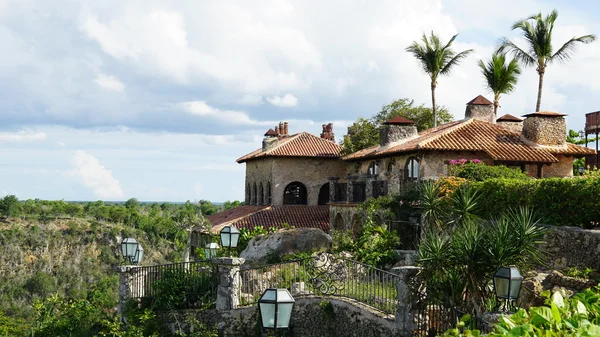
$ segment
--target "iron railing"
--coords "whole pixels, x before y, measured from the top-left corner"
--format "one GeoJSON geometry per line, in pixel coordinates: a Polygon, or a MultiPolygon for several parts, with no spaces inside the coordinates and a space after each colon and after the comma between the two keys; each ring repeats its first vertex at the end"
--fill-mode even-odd
{"type": "Polygon", "coordinates": [[[294,297],[308,296],[312,295],[342,297],[352,299],[370,306],[384,313],[394,315],[397,309],[398,303],[397,283],[401,279],[396,275],[356,261],[344,258],[338,258],[326,253],[321,253],[314,257],[241,270],[241,280],[240,299],[241,305],[251,305],[256,303],[264,291],[268,288],[288,288],[294,297]]]}
{"type": "Polygon", "coordinates": [[[153,303],[159,307],[186,308],[208,308],[213,306],[216,300],[218,280],[216,266],[208,261],[188,262],[139,267],[132,269],[130,283],[130,298],[139,299],[147,303],[153,303]]]}

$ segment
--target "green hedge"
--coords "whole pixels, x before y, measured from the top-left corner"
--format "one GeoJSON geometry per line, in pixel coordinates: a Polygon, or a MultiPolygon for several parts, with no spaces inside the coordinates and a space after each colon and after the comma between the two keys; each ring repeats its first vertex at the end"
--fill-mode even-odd
{"type": "Polygon", "coordinates": [[[473,182],[472,186],[481,193],[479,215],[487,218],[496,216],[506,209],[523,206],[531,207],[541,219],[541,223],[562,226],[577,226],[585,228],[591,228],[598,227],[600,223],[600,177],[593,177],[589,178],[550,178],[534,180],[508,179],[492,179],[481,182],[473,182]]]}
{"type": "Polygon", "coordinates": [[[474,162],[462,163],[460,160],[458,164],[451,164],[449,168],[450,174],[451,175],[473,181],[484,181],[489,179],[500,178],[529,179],[531,178],[519,169],[510,168],[502,165],[496,165],[494,166],[486,165],[480,162],[474,162]]]}

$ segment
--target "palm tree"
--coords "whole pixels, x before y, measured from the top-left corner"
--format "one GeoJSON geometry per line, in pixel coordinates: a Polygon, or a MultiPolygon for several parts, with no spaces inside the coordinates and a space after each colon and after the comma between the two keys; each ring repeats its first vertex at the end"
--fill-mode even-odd
{"type": "Polygon", "coordinates": [[[521,62],[524,66],[530,66],[535,65],[539,75],[538,92],[536,107],[536,111],[540,110],[544,74],[548,65],[554,61],[563,62],[567,62],[573,53],[578,43],[590,43],[595,40],[595,36],[591,34],[572,38],[564,44],[555,52],[553,52],[552,41],[552,34],[555,22],[558,16],[557,10],[553,10],[550,14],[545,17],[540,13],[519,21],[512,25],[512,30],[519,30],[526,42],[526,50],[522,49],[506,38],[502,38],[499,50],[501,52],[507,50],[513,54],[517,60],[521,62]]]}
{"type": "Polygon", "coordinates": [[[513,91],[518,80],[518,76],[521,72],[518,62],[514,59],[510,60],[506,65],[506,55],[502,53],[495,53],[486,65],[481,59],[479,62],[479,66],[486,81],[486,85],[490,91],[494,93],[494,113],[496,117],[499,104],[499,99],[502,94],[507,94],[513,91]]]}
{"type": "Polygon", "coordinates": [[[430,76],[431,82],[432,109],[433,115],[433,127],[437,126],[437,116],[435,98],[435,91],[437,84],[437,79],[439,75],[446,75],[450,73],[452,67],[456,65],[470,53],[474,50],[471,49],[463,51],[458,54],[451,49],[451,46],[458,34],[454,35],[446,45],[437,37],[432,31],[429,38],[425,33],[422,37],[422,45],[415,41],[405,51],[412,53],[415,58],[419,60],[424,71],[430,76]]]}

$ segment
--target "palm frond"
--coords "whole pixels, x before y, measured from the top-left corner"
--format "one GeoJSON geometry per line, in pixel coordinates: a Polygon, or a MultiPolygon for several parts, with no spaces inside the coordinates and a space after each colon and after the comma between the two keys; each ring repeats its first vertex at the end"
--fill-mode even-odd
{"type": "Polygon", "coordinates": [[[587,35],[579,37],[573,37],[568,41],[551,56],[547,61],[550,62],[557,61],[563,63],[569,60],[575,51],[578,43],[582,43],[587,44],[595,41],[595,35],[589,34],[591,35],[587,35]]]}
{"type": "Polygon", "coordinates": [[[527,66],[535,65],[537,62],[537,58],[531,55],[506,38],[502,38],[500,47],[497,52],[506,52],[513,55],[513,57],[524,65],[527,66]]]}
{"type": "Polygon", "coordinates": [[[441,69],[440,73],[444,75],[449,74],[451,70],[454,66],[458,64],[471,53],[475,50],[472,49],[468,49],[468,50],[463,51],[454,56],[451,60],[447,62],[443,68],[441,69]]]}

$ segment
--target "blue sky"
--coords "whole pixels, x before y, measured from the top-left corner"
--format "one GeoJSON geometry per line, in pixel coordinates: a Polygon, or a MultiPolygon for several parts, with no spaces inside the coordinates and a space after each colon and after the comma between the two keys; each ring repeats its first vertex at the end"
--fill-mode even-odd
{"type": "MultiPolygon", "coordinates": [[[[244,165],[235,164],[235,159],[259,147],[264,132],[281,120],[290,122],[290,132],[307,131],[318,135],[322,123],[333,122],[337,138],[342,137],[348,125],[358,117],[369,117],[395,98],[410,97],[419,103],[431,104],[428,79],[404,48],[426,31],[435,31],[445,39],[460,32],[454,48],[476,50],[451,76],[438,80],[437,100],[457,118],[463,118],[465,103],[480,93],[487,95],[476,62],[488,59],[503,35],[520,42],[509,26],[517,19],[556,8],[560,13],[554,36],[555,46],[578,34],[600,33],[597,3],[578,1],[507,1],[488,7],[475,0],[436,1],[430,0],[388,1],[341,0],[321,1],[158,1],[146,0],[87,2],[71,0],[0,0],[0,195],[15,194],[21,199],[122,200],[133,197],[143,200],[183,201],[205,199],[216,201],[243,199],[244,165]]],[[[600,94],[600,42],[581,46],[568,64],[551,64],[546,73],[542,109],[567,113],[568,128],[582,129],[586,112],[600,110],[595,98],[600,94]]],[[[533,111],[538,77],[533,68],[525,68],[516,91],[502,98],[500,114],[522,115],[533,111]]]]}

